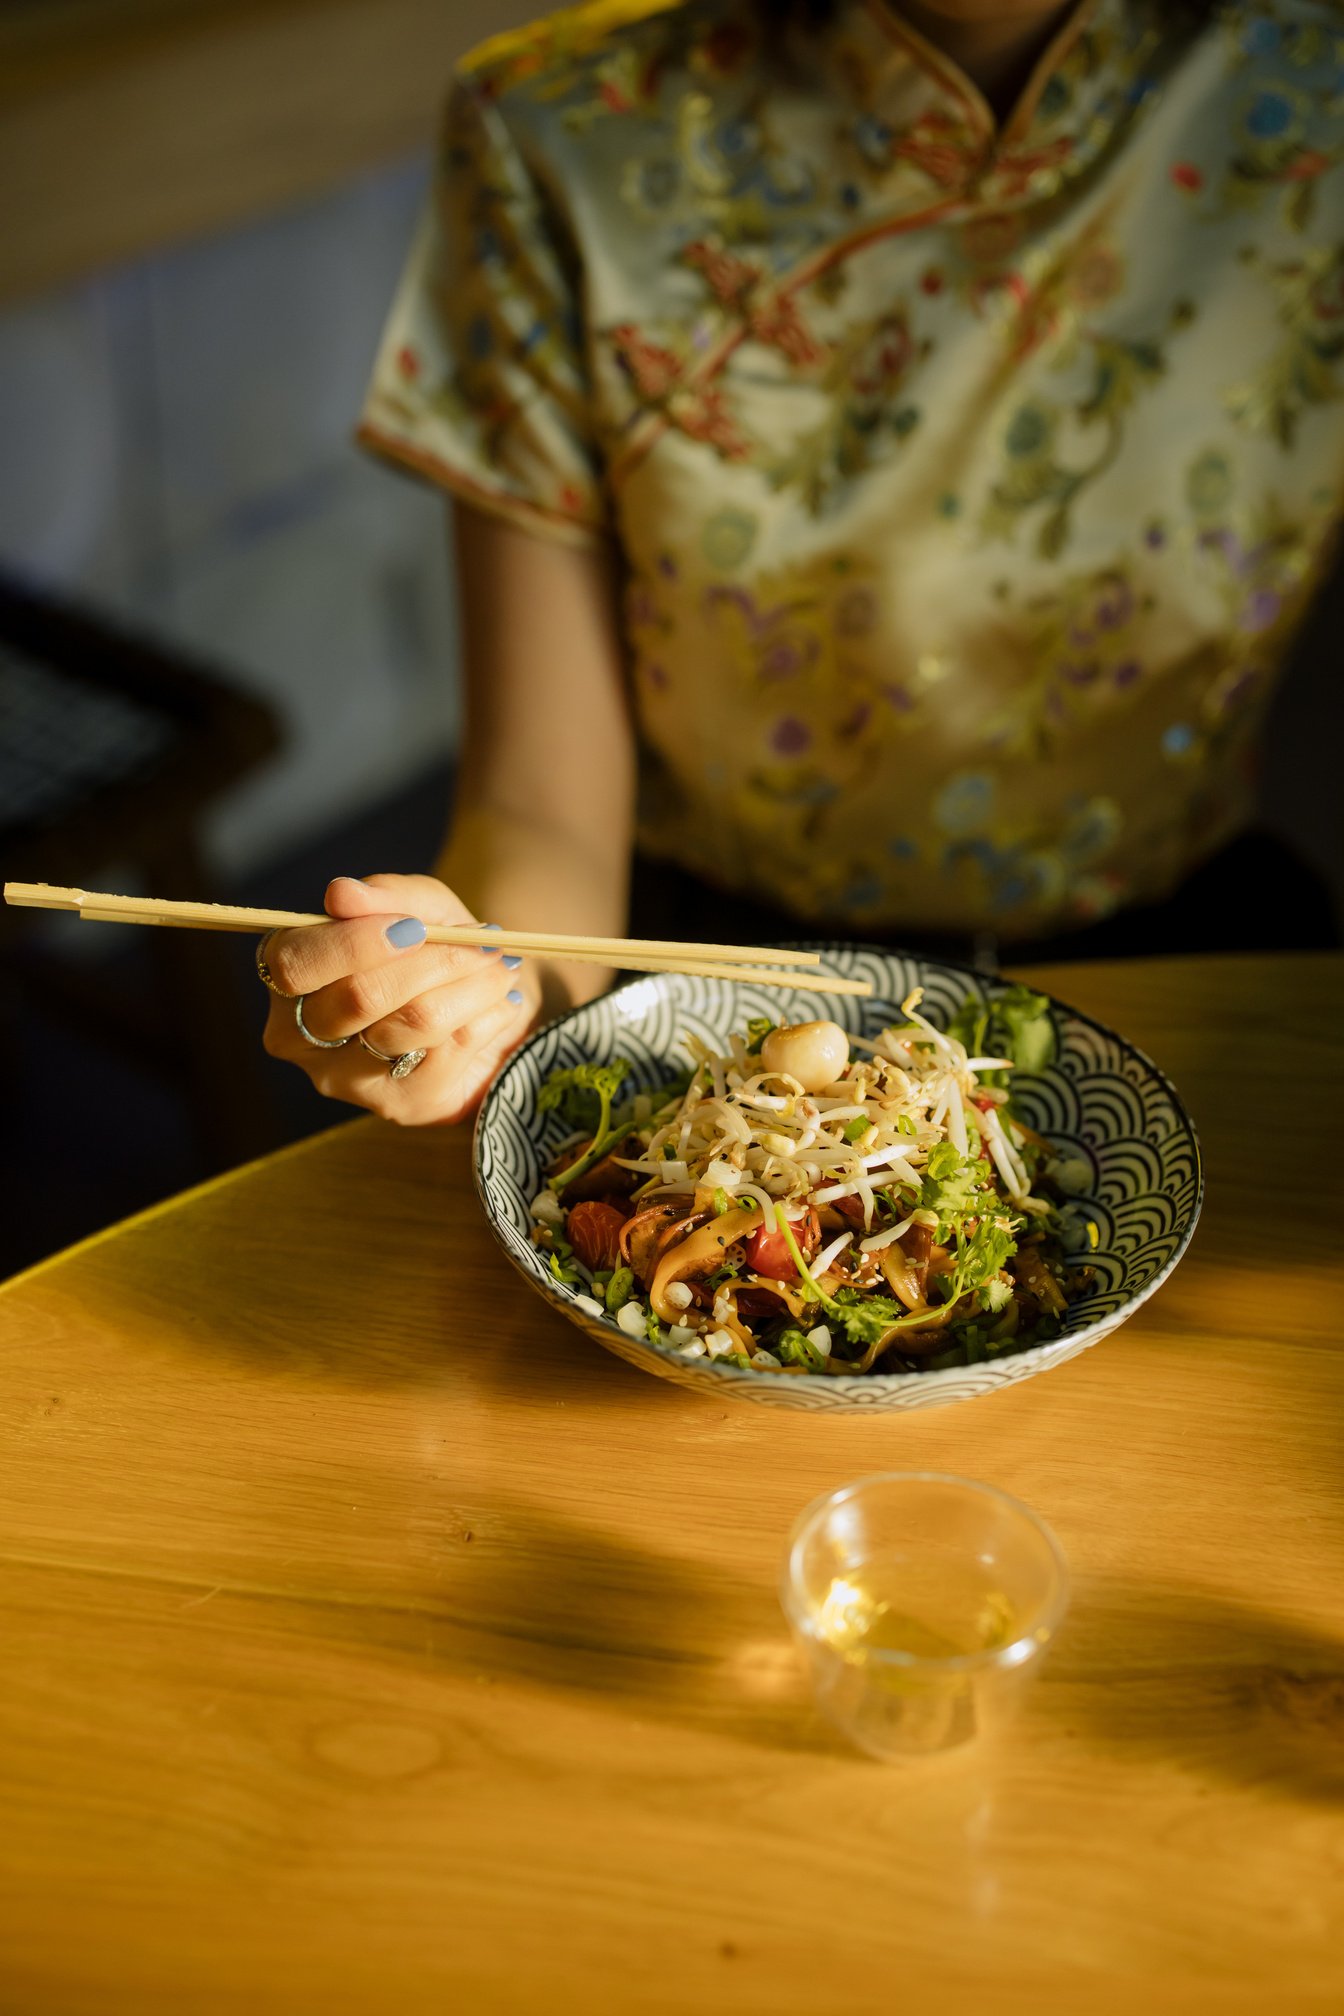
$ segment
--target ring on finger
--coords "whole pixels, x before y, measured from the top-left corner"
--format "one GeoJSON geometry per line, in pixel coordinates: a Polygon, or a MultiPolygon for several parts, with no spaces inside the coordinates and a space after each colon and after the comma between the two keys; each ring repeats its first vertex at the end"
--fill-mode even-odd
{"type": "Polygon", "coordinates": [[[390,1065],[394,1064],[398,1061],[397,1053],[385,1053],[368,1041],[365,1033],[361,1030],[357,1035],[357,1041],[364,1050],[376,1058],[390,1065]]]}
{"type": "Polygon", "coordinates": [[[370,1054],[389,1065],[389,1077],[399,1081],[409,1076],[425,1059],[428,1053],[426,1049],[415,1049],[402,1054],[385,1053],[369,1042],[363,1032],[358,1032],[358,1042],[370,1054]]]}
{"type": "Polygon", "coordinates": [[[350,1035],[337,1039],[324,1039],[312,1033],[305,1024],[303,1011],[305,995],[294,996],[295,1020],[300,1034],[310,1046],[325,1049],[333,1049],[343,1047],[352,1039],[350,1035]]]}
{"type": "Polygon", "coordinates": [[[285,993],[275,981],[266,958],[266,951],[272,939],[276,934],[276,930],[272,929],[263,935],[256,947],[255,960],[257,973],[264,986],[276,997],[283,1000],[294,1000],[300,997],[285,993]]]}
{"type": "Polygon", "coordinates": [[[390,1065],[389,1076],[394,1080],[400,1081],[410,1076],[424,1061],[428,1053],[426,1049],[420,1048],[403,1053],[390,1065]]]}

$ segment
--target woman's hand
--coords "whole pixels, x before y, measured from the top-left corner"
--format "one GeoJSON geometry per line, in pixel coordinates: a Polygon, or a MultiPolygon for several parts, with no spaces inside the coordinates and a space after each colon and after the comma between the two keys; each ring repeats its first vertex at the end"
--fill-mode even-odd
{"type": "Polygon", "coordinates": [[[293,1001],[272,996],[263,1042],[269,1054],[300,1065],[322,1095],[347,1101],[402,1124],[452,1123],[472,1114],[498,1067],[525,1036],[540,1007],[540,982],[534,963],[475,948],[426,945],[424,925],[474,922],[467,908],[443,883],[428,876],[373,875],[361,881],[341,876],[328,885],[324,905],[331,923],[274,933],[264,955],[272,981],[286,995],[303,997],[303,1022],[311,1034],[329,1042],[363,1033],[369,1044],[393,1058],[418,1049],[428,1053],[411,1074],[397,1081],[389,1066],[353,1039],[337,1049],[309,1044],[298,1025],[293,1001]]]}

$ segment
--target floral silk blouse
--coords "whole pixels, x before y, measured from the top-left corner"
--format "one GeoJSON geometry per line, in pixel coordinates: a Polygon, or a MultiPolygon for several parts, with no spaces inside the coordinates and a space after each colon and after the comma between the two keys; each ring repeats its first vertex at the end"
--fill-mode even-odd
{"type": "Polygon", "coordinates": [[[488,45],[463,65],[450,98],[437,187],[390,318],[360,431],[367,445],[543,537],[617,543],[641,761],[641,844],[704,876],[814,917],[1020,935],[1082,922],[1162,893],[1247,819],[1259,724],[1287,644],[1327,558],[1344,470],[1344,9],[1312,0],[1259,0],[1192,19],[1152,0],[1085,0],[1068,20],[1007,121],[884,0],[840,0],[820,26],[770,27],[753,0],[600,0],[488,45]]]}

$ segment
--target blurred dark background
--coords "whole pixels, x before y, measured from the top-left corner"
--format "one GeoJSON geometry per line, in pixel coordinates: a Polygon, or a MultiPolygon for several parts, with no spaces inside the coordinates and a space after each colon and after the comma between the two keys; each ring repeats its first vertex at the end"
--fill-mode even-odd
{"type": "MultiPolygon", "coordinates": [[[[451,801],[457,721],[456,628],[442,500],[375,467],[350,446],[365,379],[423,190],[435,113],[453,58],[483,36],[545,9],[511,0],[0,0],[0,867],[5,877],[313,909],[331,874],[424,867],[438,845],[451,801]]],[[[0,1276],[217,1170],[346,1117],[259,1049],[264,1004],[247,939],[84,925],[60,916],[0,910],[0,1035],[3,1039],[5,1210],[0,1221],[0,1276]]],[[[1263,819],[1344,896],[1336,642],[1344,625],[1344,574],[1321,601],[1275,713],[1263,782],[1263,819]]]]}

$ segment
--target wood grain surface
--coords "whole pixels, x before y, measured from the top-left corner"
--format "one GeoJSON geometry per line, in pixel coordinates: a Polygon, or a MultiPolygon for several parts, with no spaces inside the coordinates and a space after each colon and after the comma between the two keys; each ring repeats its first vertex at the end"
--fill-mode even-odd
{"type": "MultiPolygon", "coordinates": [[[[513,1276],[477,1214],[463,1137],[356,1122],[206,1188],[50,1262],[0,1292],[0,1798],[0,2006],[5,2012],[739,2010],[818,2016],[892,2008],[1326,2010],[1344,2006],[1344,1371],[1340,1263],[1344,962],[1318,957],[1074,967],[1035,978],[1129,1034],[1171,1073],[1191,1104],[1207,1155],[1207,1212],[1191,1253],[1162,1292],[1119,1334],[1055,1372],[984,1400],[901,1418],[816,1419],[684,1394],[597,1351],[513,1276]],[[813,1714],[784,1632],[774,1588],[786,1528],[812,1495],[865,1471],[934,1467],[991,1480],[1040,1509],[1059,1533],[1076,1576],[1072,1616],[1020,1723],[996,1749],[901,1771],[847,1753],[813,1714]]],[[[77,1154],[115,1155],[93,1116],[77,1154]]]]}

